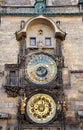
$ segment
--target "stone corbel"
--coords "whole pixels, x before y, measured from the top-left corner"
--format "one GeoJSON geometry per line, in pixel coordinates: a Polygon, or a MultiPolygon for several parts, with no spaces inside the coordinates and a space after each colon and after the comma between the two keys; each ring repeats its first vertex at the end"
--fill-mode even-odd
{"type": "Polygon", "coordinates": [[[66,39],[65,38],[66,34],[63,35],[61,32],[56,32],[55,34],[55,38],[60,38],[62,41],[66,39]]]}
{"type": "Polygon", "coordinates": [[[55,33],[55,38],[58,38],[62,40],[62,41],[65,40],[66,35],[67,34],[59,29],[58,30],[58,26],[55,33]]]}
{"type": "Polygon", "coordinates": [[[26,38],[26,32],[23,32],[22,31],[14,33],[16,34],[16,40],[19,41],[26,38]]]}
{"type": "Polygon", "coordinates": [[[55,38],[58,38],[62,40],[62,41],[65,40],[66,35],[67,33],[63,31],[62,30],[60,27],[60,21],[56,21],[56,25],[55,28],[56,26],[55,38]]]}

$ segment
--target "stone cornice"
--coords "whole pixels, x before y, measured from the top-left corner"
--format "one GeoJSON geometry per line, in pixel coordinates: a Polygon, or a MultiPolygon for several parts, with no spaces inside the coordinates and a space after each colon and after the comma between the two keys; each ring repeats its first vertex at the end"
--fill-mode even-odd
{"type": "MultiPolygon", "coordinates": [[[[15,6],[17,5],[13,6],[14,5],[10,6],[1,6],[0,13],[0,15],[4,16],[8,15],[6,16],[10,15],[8,16],[36,16],[40,15],[39,13],[38,15],[38,11],[37,13],[34,6],[32,6],[30,7],[26,5],[27,6],[15,6]]],[[[71,15],[83,15],[83,12],[80,12],[79,7],[80,6],[74,5],[72,6],[64,6],[56,7],[50,6],[46,6],[45,10],[42,12],[41,13],[42,15],[49,16],[56,16],[71,15]]]]}

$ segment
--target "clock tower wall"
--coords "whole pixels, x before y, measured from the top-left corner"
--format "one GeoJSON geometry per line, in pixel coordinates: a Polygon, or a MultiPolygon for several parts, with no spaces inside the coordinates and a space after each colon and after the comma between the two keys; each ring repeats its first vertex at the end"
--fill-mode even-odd
{"type": "MultiPolygon", "coordinates": [[[[69,113],[67,113],[68,118],[71,118],[70,115],[74,116],[73,115],[75,111],[82,110],[83,106],[83,83],[83,72],[79,71],[72,71],[77,69],[78,70],[83,69],[83,61],[81,60],[83,55],[82,39],[82,35],[83,29],[79,27],[83,25],[82,24],[81,17],[71,17],[73,18],[67,17],[61,17],[57,18],[61,21],[61,25],[60,26],[69,34],[64,42],[62,42],[62,47],[64,58],[65,66],[69,68],[65,68],[64,73],[64,80],[65,88],[64,86],[65,93],[67,97],[69,106],[68,107],[69,113]],[[68,86],[65,85],[69,82],[72,83],[68,86]],[[72,111],[74,112],[69,112],[72,111]],[[78,37],[78,41],[77,39],[78,37]]],[[[18,17],[20,18],[14,17],[7,17],[7,16],[2,18],[1,29],[4,33],[1,33],[1,43],[0,50],[1,50],[0,54],[1,62],[0,83],[0,92],[1,96],[0,101],[0,108],[1,112],[7,112],[11,114],[12,115],[14,114],[16,119],[17,109],[17,98],[12,99],[14,98],[7,97],[6,92],[5,94],[3,86],[4,78],[6,83],[6,77],[4,72],[3,74],[4,68],[4,64],[8,64],[17,63],[17,57],[20,43],[17,41],[16,41],[14,32],[19,29],[20,23],[20,21],[24,19],[26,22],[28,18],[29,17],[18,17]],[[10,33],[6,33],[9,31],[10,31],[10,33]],[[4,28],[6,25],[6,31],[5,28],[4,28]],[[9,23],[11,23],[10,25],[9,27],[9,23]],[[2,107],[5,106],[5,108],[2,107]],[[5,33],[5,37],[4,36],[5,33]]],[[[56,45],[56,38],[54,38],[54,29],[49,23],[50,27],[46,24],[38,23],[36,24],[34,23],[27,28],[26,43],[27,51],[31,52],[30,53],[39,51],[36,48],[32,47],[34,49],[31,49],[29,45],[30,41],[30,39],[29,38],[34,36],[35,34],[35,33],[32,32],[36,32],[36,38],[37,36],[41,37],[45,36],[45,38],[47,33],[49,35],[48,31],[50,30],[50,34],[52,38],[53,42],[53,45],[56,45]],[[41,30],[43,30],[43,36],[41,35],[42,31],[41,30]],[[44,31],[46,31],[48,32],[44,34],[44,31]],[[35,25],[37,27],[37,31],[35,27],[35,25]],[[41,29],[39,34],[39,29],[41,29]],[[30,30],[30,34],[29,32],[30,30]]],[[[53,53],[52,48],[48,48],[50,47],[46,48],[43,48],[43,52],[49,52],[53,53]]],[[[52,19],[55,21],[56,21],[57,17],[56,17],[52,19]]],[[[22,75],[22,73],[20,72],[21,74],[19,75],[22,75]]],[[[45,40],[44,38],[43,41],[45,40]]]]}

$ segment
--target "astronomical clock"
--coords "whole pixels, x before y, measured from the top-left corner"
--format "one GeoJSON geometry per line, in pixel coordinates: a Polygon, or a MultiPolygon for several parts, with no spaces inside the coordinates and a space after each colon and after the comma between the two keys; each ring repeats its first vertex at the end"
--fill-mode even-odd
{"type": "Polygon", "coordinates": [[[24,92],[26,96],[26,97],[23,98],[21,102],[20,100],[20,104],[22,108],[20,110],[21,114],[25,115],[25,119],[31,123],[33,124],[42,125],[46,125],[50,123],[58,118],[58,103],[60,99],[60,94],[62,93],[61,74],[61,70],[62,66],[61,57],[54,56],[49,53],[41,52],[42,51],[34,53],[34,52],[27,55],[26,54],[25,67],[23,68],[24,72],[24,79],[23,84],[25,84],[24,88],[25,88],[24,92]],[[58,100],[57,98],[58,95],[58,100]],[[23,107],[24,106],[26,107],[23,107]]]}
{"type": "MultiPolygon", "coordinates": [[[[31,127],[32,126],[36,127],[39,126],[43,127],[43,125],[48,126],[56,126],[56,124],[57,120],[60,124],[61,119],[62,119],[60,115],[62,111],[63,105],[62,103],[64,99],[63,100],[64,95],[63,90],[62,73],[62,69],[64,64],[64,60],[62,54],[61,46],[61,42],[65,37],[65,33],[61,32],[61,30],[58,32],[54,30],[54,26],[53,21],[50,20],[42,16],[42,18],[39,17],[32,20],[30,25],[30,20],[29,23],[30,27],[28,27],[29,29],[31,27],[32,32],[32,33],[28,32],[29,33],[30,33],[28,37],[27,32],[27,28],[28,24],[28,23],[23,27],[22,27],[21,31],[20,31],[16,33],[16,37],[20,44],[18,58],[18,63],[16,64],[10,64],[12,65],[6,64],[5,66],[8,80],[5,86],[6,91],[9,95],[14,97],[18,96],[20,97],[18,103],[18,121],[20,121],[18,130],[19,129],[20,130],[21,125],[26,126],[26,124],[31,127]],[[45,34],[43,26],[41,29],[41,25],[45,24],[45,23],[49,24],[47,29],[53,28],[51,31],[55,31],[55,36],[54,38],[54,35],[49,36],[49,32],[48,34],[48,38],[45,34]],[[32,27],[30,26],[32,26],[36,24],[37,23],[38,25],[39,29],[35,32],[34,37],[31,35],[34,31],[32,27]],[[40,41],[41,39],[41,46],[39,45],[40,41]],[[42,33],[39,33],[39,30],[41,30],[42,33]],[[46,43],[45,45],[45,41],[46,39],[46,43]],[[33,40],[33,44],[31,44],[32,42],[33,40]],[[23,31],[26,30],[25,32],[23,31]]],[[[54,33],[54,32],[50,33],[52,34],[54,33]]]]}
{"type": "Polygon", "coordinates": [[[47,55],[43,53],[39,53],[37,54],[33,54],[26,59],[28,59],[26,65],[26,78],[30,80],[29,81],[39,85],[42,85],[47,84],[53,81],[53,79],[56,79],[57,75],[57,65],[54,59],[48,55],[47,55]]]}

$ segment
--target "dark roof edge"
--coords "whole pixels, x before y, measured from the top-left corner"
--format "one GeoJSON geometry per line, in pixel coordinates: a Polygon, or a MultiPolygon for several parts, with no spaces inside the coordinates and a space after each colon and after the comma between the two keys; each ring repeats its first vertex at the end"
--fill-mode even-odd
{"type": "MultiPolygon", "coordinates": [[[[15,7],[19,7],[21,8],[24,7],[22,8],[26,7],[31,8],[35,8],[35,6],[22,5],[1,5],[0,7],[13,7],[11,8],[15,7]]],[[[48,6],[46,5],[47,8],[51,8],[54,7],[52,8],[56,7],[54,8],[59,7],[69,7],[78,6],[78,4],[74,5],[68,5],[56,6],[48,6]]]]}
{"type": "Polygon", "coordinates": [[[30,8],[34,8],[34,6],[22,5],[1,5],[0,7],[12,7],[12,8],[16,7],[23,8],[21,7],[25,8],[24,7],[30,8]]]}
{"type": "MultiPolygon", "coordinates": [[[[49,17],[56,16],[77,16],[75,15],[80,16],[82,15],[83,17],[83,12],[79,12],[77,13],[58,13],[54,14],[56,13],[48,14],[42,14],[45,16],[51,16],[49,17]]],[[[34,16],[38,16],[38,14],[34,14],[36,13],[33,14],[29,13],[28,14],[24,13],[13,13],[15,14],[11,13],[13,14],[9,13],[0,13],[0,16],[32,16],[30,17],[34,16]]]]}

